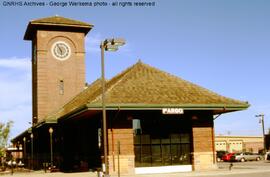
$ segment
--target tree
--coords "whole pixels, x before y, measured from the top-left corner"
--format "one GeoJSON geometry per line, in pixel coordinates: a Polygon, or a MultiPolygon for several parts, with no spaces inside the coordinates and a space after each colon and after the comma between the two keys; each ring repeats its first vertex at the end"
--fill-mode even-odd
{"type": "Polygon", "coordinates": [[[9,121],[5,124],[6,123],[1,123],[0,121],[0,157],[4,155],[4,148],[7,146],[8,138],[9,140],[10,130],[13,124],[13,121],[9,121]]]}

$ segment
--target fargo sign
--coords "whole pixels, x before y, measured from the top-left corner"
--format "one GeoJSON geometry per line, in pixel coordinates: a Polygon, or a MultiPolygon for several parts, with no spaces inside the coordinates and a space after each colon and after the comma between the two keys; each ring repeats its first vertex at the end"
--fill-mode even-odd
{"type": "Polygon", "coordinates": [[[163,108],[162,110],[162,114],[184,114],[184,110],[181,108],[163,108]]]}

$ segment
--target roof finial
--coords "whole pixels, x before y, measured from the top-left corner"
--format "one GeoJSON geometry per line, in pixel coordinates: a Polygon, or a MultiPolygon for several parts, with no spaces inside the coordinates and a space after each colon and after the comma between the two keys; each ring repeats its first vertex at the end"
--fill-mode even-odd
{"type": "Polygon", "coordinates": [[[142,63],[141,59],[138,59],[138,63],[142,63]]]}

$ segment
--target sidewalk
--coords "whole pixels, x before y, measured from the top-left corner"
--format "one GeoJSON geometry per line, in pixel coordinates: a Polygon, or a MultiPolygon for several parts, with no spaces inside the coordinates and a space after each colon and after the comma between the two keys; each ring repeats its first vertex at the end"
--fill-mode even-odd
{"type": "MultiPolygon", "coordinates": [[[[137,175],[119,175],[122,177],[186,177],[207,176],[225,176],[235,174],[247,174],[254,173],[269,172],[270,174],[270,170],[268,167],[254,168],[245,168],[235,167],[237,168],[232,168],[232,171],[227,168],[221,168],[214,170],[209,171],[191,172],[172,173],[162,174],[147,174],[141,175],[143,174],[137,175]]],[[[16,172],[12,175],[14,176],[23,177],[31,177],[29,176],[38,177],[96,177],[98,176],[96,172],[91,172],[71,173],[64,173],[60,172],[50,173],[46,173],[43,171],[35,171],[33,172],[16,172]]],[[[10,175],[12,174],[8,171],[4,172],[0,172],[0,176],[5,176],[10,175]]],[[[111,175],[111,177],[118,177],[117,173],[116,175],[111,175]]]]}

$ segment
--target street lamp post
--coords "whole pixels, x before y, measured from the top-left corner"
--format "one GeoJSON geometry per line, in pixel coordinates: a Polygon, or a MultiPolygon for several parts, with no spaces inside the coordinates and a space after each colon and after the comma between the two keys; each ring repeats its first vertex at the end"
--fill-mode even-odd
{"type": "Polygon", "coordinates": [[[260,123],[262,123],[263,139],[263,147],[264,147],[263,151],[266,152],[265,136],[264,120],[264,114],[258,114],[260,115],[255,115],[255,117],[259,117],[260,119],[260,123]]]}
{"type": "Polygon", "coordinates": [[[23,140],[24,145],[23,146],[23,154],[24,162],[25,164],[26,158],[26,137],[24,137],[23,140]]]}
{"type": "Polygon", "coordinates": [[[31,141],[31,169],[33,170],[34,157],[33,156],[33,140],[34,136],[32,132],[30,135],[31,141]]]}
{"type": "Polygon", "coordinates": [[[101,72],[102,90],[102,112],[103,130],[103,138],[104,158],[105,172],[104,177],[110,176],[109,175],[108,163],[107,146],[107,129],[106,114],[106,110],[105,91],[105,78],[104,53],[105,49],[107,51],[117,51],[119,46],[121,46],[125,44],[125,40],[123,39],[107,39],[103,41],[102,41],[100,46],[101,50],[101,72]]]}
{"type": "Polygon", "coordinates": [[[53,144],[52,140],[53,128],[51,127],[49,128],[50,140],[50,161],[51,169],[53,166],[53,144]]]}

